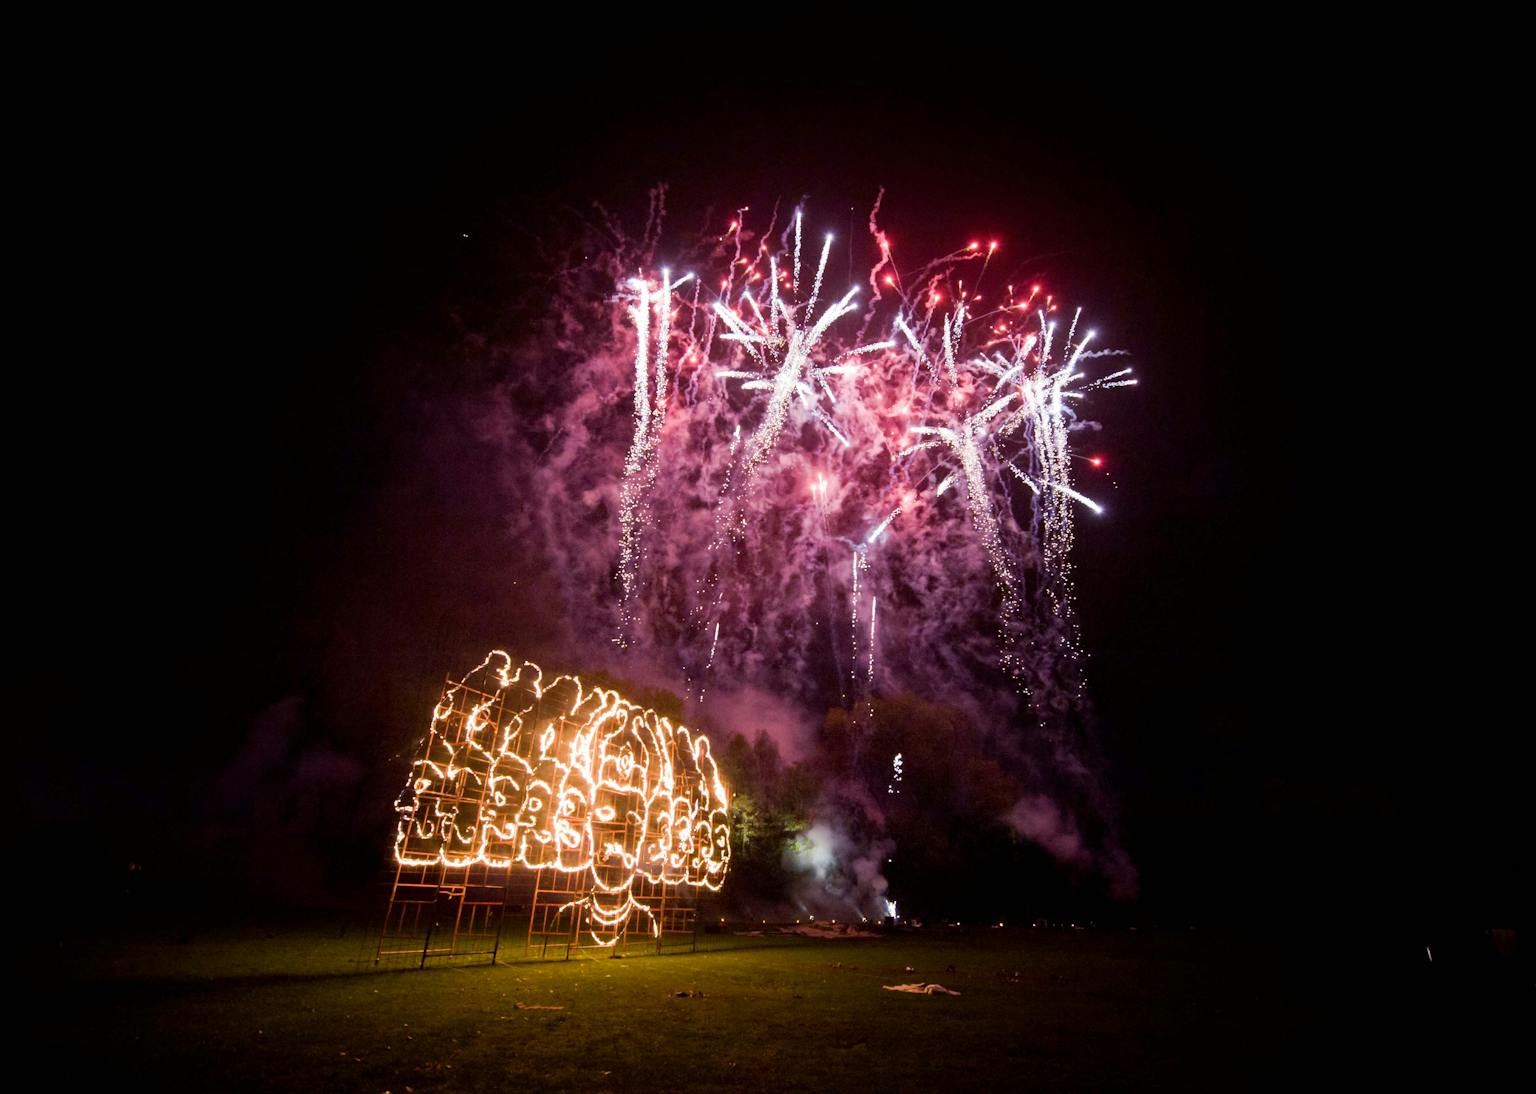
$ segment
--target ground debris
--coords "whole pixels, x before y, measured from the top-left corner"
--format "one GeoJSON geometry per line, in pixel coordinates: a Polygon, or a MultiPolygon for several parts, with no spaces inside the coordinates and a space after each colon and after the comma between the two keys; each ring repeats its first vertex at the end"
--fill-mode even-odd
{"type": "Polygon", "coordinates": [[[896,985],[883,985],[884,990],[927,995],[940,994],[958,996],[962,994],[936,983],[920,982],[920,983],[896,985]]]}
{"type": "Polygon", "coordinates": [[[836,925],[804,925],[782,928],[780,933],[801,935],[807,937],[825,939],[873,939],[879,937],[878,933],[856,929],[850,924],[840,924],[836,925]]]}

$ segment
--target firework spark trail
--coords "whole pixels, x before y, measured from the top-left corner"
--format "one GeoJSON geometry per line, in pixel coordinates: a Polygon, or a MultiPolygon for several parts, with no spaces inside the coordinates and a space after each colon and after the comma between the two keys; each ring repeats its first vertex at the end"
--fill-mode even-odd
{"type": "Polygon", "coordinates": [[[803,211],[797,208],[795,218],[795,236],[793,266],[792,290],[797,294],[799,290],[799,282],[801,266],[803,211]]]}
{"type": "MultiPolygon", "coordinates": [[[[998,364],[999,382],[1019,376],[1020,409],[1003,428],[1007,433],[1022,424],[1028,444],[1026,451],[1034,475],[1024,474],[1010,462],[1009,466],[1040,498],[1038,513],[1042,559],[1049,578],[1044,589],[1056,613],[1066,619],[1071,615],[1070,553],[1074,535],[1072,502],[1079,502],[1100,515],[1103,507],[1073,487],[1069,433],[1073,415],[1064,399],[1076,394],[1067,388],[1082,376],[1077,369],[1095,332],[1089,331],[1073,345],[1080,310],[1073,317],[1067,340],[1068,354],[1065,361],[1053,367],[1050,357],[1054,327],[1044,310],[1039,311],[1040,336],[1025,339],[1019,358],[1006,368],[998,364]],[[1028,371],[1028,352],[1039,342],[1038,366],[1028,371]]],[[[1130,375],[1128,368],[1112,375],[1117,379],[1130,375]]],[[[1090,389],[1103,385],[1110,376],[1091,384],[1090,389]]]]}
{"type": "Polygon", "coordinates": [[[887,528],[901,515],[902,509],[897,507],[875,527],[866,540],[865,544],[870,545],[876,542],[887,528]]]}
{"type": "MultiPolygon", "coordinates": [[[[890,348],[889,341],[855,347],[826,364],[822,341],[835,321],[855,310],[856,286],[816,318],[815,314],[833,238],[827,235],[810,294],[803,307],[786,302],[781,294],[777,255],[767,254],[770,284],[767,315],[750,290],[750,279],[739,295],[757,322],[752,323],[724,300],[714,302],[713,312],[728,330],[720,339],[740,346],[756,365],[756,369],[724,368],[715,370],[716,379],[741,381],[742,391],[768,392],[766,409],[742,456],[736,492],[723,488],[717,500],[715,530],[709,546],[715,560],[699,590],[717,624],[724,594],[720,579],[724,551],[738,552],[748,529],[749,503],[761,469],[773,451],[796,403],[845,447],[851,447],[850,439],[818,404],[822,396],[835,408],[836,397],[827,379],[855,371],[856,359],[890,348]]],[[[797,210],[795,266],[791,292],[798,284],[802,216],[797,210]]],[[[712,654],[705,668],[706,676],[713,662],[712,654]]],[[[701,682],[700,699],[707,683],[701,682]]]]}
{"type": "Polygon", "coordinates": [[[640,540],[643,521],[643,477],[651,442],[651,421],[649,360],[651,308],[648,283],[637,279],[632,285],[638,292],[638,302],[631,312],[636,330],[633,439],[623,467],[623,481],[620,492],[620,551],[619,572],[621,581],[620,626],[616,641],[622,646],[628,642],[639,566],[640,540]]]}
{"type": "Polygon", "coordinates": [[[668,395],[667,360],[672,318],[672,291],[692,278],[689,274],[674,284],[668,271],[663,269],[655,309],[658,313],[657,334],[653,351],[649,337],[652,307],[649,282],[634,278],[629,285],[639,294],[636,304],[629,310],[636,327],[634,407],[634,434],[624,465],[620,497],[620,553],[619,572],[621,581],[620,628],[616,640],[621,647],[628,643],[648,504],[658,476],[657,451],[666,417],[668,395]]]}
{"type": "MultiPolygon", "coordinates": [[[[922,437],[932,437],[935,441],[920,441],[904,450],[903,456],[942,444],[959,462],[959,469],[940,482],[935,492],[941,495],[960,477],[964,479],[972,522],[991,567],[1001,594],[999,637],[1002,644],[1002,661],[1016,677],[1018,672],[1012,646],[1021,616],[1022,602],[1019,585],[992,502],[981,444],[987,437],[987,427],[1016,397],[1011,393],[994,401],[978,412],[963,417],[952,426],[913,425],[908,433],[922,437]]],[[[952,360],[951,324],[946,316],[943,336],[947,363],[952,360]]],[[[950,364],[950,370],[958,384],[958,373],[950,364]]]]}
{"type": "Polygon", "coordinates": [[[850,604],[851,604],[849,682],[856,695],[858,670],[858,639],[861,595],[860,588],[861,572],[868,568],[868,557],[862,545],[854,545],[851,562],[850,604]]]}
{"type": "Polygon", "coordinates": [[[705,667],[705,676],[699,692],[699,702],[702,703],[707,689],[708,675],[712,668],[719,637],[721,622],[717,619],[715,624],[707,661],[705,667]]]}
{"type": "Polygon", "coordinates": [[[875,669],[876,643],[876,626],[878,598],[872,596],[871,600],[868,661],[868,667],[866,681],[866,692],[872,689],[875,669]]]}

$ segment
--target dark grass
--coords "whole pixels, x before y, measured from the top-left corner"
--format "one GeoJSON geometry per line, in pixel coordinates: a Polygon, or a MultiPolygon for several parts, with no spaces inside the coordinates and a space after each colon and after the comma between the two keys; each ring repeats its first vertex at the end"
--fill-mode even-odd
{"type": "Polygon", "coordinates": [[[949,1090],[1256,1089],[1319,1082],[1402,1080],[1446,1067],[1468,1079],[1494,1065],[1509,1032],[1502,1023],[1520,992],[1490,998],[1480,985],[1438,985],[1412,964],[1362,958],[1369,947],[1326,947],[1278,936],[1239,939],[1201,933],[987,929],[896,934],[872,940],[815,941],[794,937],[701,936],[698,954],[561,961],[504,961],[499,965],[374,973],[367,938],[358,930],[281,928],[208,932],[196,936],[78,941],[39,956],[35,1043],[55,1080],[164,1089],[395,1091],[559,1089],[949,1090]],[[959,997],[906,995],[883,990],[883,985],[934,980],[962,993],[959,997]]]}

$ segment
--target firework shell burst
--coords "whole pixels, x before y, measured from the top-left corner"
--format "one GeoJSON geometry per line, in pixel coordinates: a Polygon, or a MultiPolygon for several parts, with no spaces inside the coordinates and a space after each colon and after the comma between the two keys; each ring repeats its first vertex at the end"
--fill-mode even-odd
{"type": "Polygon", "coordinates": [[[640,241],[630,241],[605,217],[579,248],[588,257],[555,280],[533,380],[502,387],[502,437],[518,487],[517,532],[542,545],[574,635],[605,637],[681,682],[694,704],[714,690],[752,685],[795,700],[811,711],[900,688],[954,697],[1062,746],[1083,723],[1086,700],[1073,600],[1071,552],[1075,519],[1103,508],[1073,483],[1071,440],[1090,392],[1136,382],[1041,285],[1008,285],[988,267],[995,247],[973,244],[903,273],[872,213],[869,228],[880,259],[858,284],[832,286],[827,266],[832,237],[810,238],[802,209],[753,231],[743,211],[721,229],[660,261],[658,208],[640,241]]]}

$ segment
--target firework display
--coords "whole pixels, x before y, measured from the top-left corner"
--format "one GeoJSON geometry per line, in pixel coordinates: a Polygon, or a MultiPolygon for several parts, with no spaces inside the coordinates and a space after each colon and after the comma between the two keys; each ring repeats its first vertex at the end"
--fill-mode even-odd
{"type": "MultiPolygon", "coordinates": [[[[680,694],[691,721],[750,736],[766,727],[788,751],[816,747],[817,726],[834,707],[865,720],[868,701],[911,694],[963,708],[999,751],[1020,792],[1052,802],[1060,819],[1048,830],[996,818],[1075,869],[1091,863],[1121,892],[1134,888],[1134,871],[1114,835],[1113,806],[1101,782],[1074,593],[1073,549],[1079,520],[1108,515],[1100,462],[1075,453],[1092,396],[1137,382],[1124,361],[1042,282],[1005,269],[1002,243],[975,241],[913,267],[899,261],[897,242],[871,211],[866,236],[828,235],[806,208],[708,218],[702,233],[663,237],[665,189],[657,188],[643,234],[631,238],[608,213],[576,223],[572,245],[532,302],[539,323],[517,333],[514,352],[489,403],[476,409],[476,429],[495,449],[508,527],[537,571],[526,574],[559,611],[565,657],[657,683],[680,694]]],[[[880,914],[883,813],[846,782],[829,788],[809,819],[841,834],[843,887],[825,888],[826,913],[880,914]]]]}
{"type": "MultiPolygon", "coordinates": [[[[572,610],[609,630],[620,647],[663,653],[699,700],[723,671],[730,682],[835,694],[845,704],[873,691],[885,671],[902,686],[925,685],[941,672],[1000,670],[1043,718],[1062,712],[1082,689],[1072,605],[1070,556],[1076,508],[1102,514],[1103,506],[1075,486],[1070,440],[1089,392],[1136,383],[1127,367],[1092,376],[1095,361],[1116,351],[1089,349],[1095,333],[1079,330],[1080,311],[1063,324],[1054,298],[1040,289],[986,281],[998,244],[973,244],[904,275],[897,266],[890,237],[870,218],[879,257],[867,280],[832,298],[825,292],[834,237],[824,236],[814,268],[802,267],[805,212],[797,209],[779,237],[750,230],[745,209],[699,255],[711,268],[681,275],[639,263],[615,287],[613,339],[591,349],[539,476],[544,487],[598,499],[617,489],[618,552],[593,552],[581,509],[556,508],[543,527],[552,547],[600,589],[615,572],[617,597],[596,596],[572,610]],[[632,347],[633,428],[618,472],[603,482],[601,453],[612,443],[595,387],[616,373],[616,351],[625,341],[632,347]],[[991,649],[974,623],[990,618],[991,649]],[[881,632],[896,657],[880,657],[881,632]]],[[[649,230],[642,260],[656,249],[649,230]]]]}

